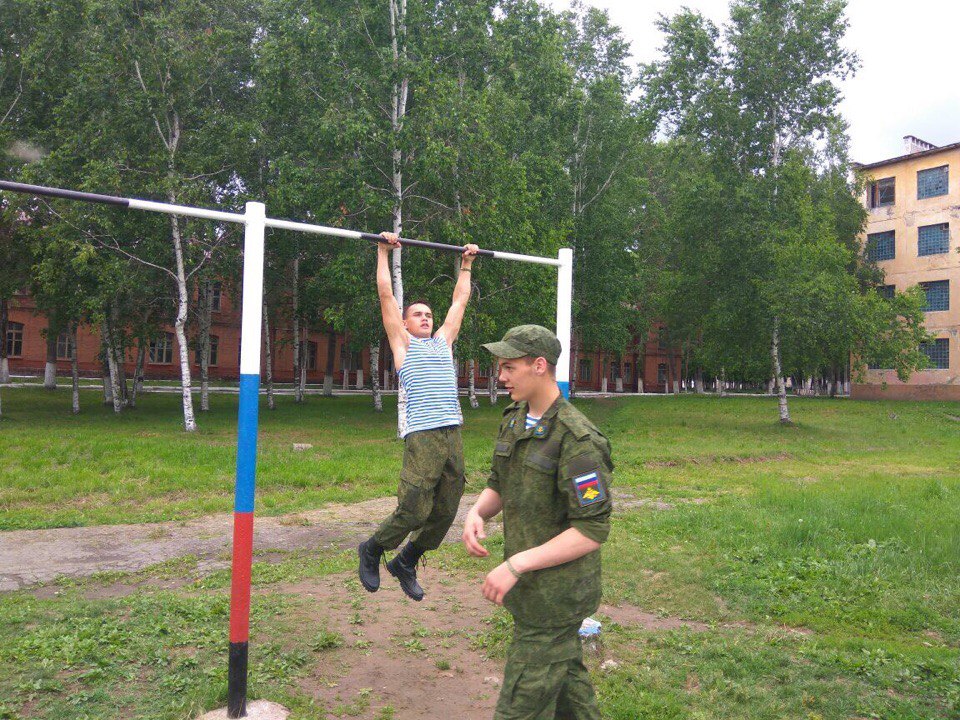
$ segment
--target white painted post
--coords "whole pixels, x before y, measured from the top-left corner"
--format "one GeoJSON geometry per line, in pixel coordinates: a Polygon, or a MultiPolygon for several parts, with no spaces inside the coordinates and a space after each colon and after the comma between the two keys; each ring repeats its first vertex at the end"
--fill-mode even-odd
{"type": "Polygon", "coordinates": [[[573,267],[573,250],[569,248],[562,248],[559,252],[558,286],[557,297],[557,336],[561,344],[561,352],[557,367],[557,381],[564,398],[569,398],[570,374],[570,353],[572,345],[572,330],[571,325],[572,317],[573,267]]]}

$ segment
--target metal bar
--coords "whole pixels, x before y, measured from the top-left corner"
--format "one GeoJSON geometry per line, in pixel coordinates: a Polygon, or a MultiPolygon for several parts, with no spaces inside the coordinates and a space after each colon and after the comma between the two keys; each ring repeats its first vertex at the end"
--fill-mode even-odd
{"type": "Polygon", "coordinates": [[[246,220],[245,215],[193,207],[135,199],[130,199],[128,207],[134,209],[192,217],[223,222],[229,222],[243,224],[246,220]]]}
{"type": "Polygon", "coordinates": [[[13,192],[91,202],[124,207],[129,206],[129,200],[123,198],[98,194],[53,188],[22,183],[0,180],[0,190],[5,190],[13,192]]]}
{"type": "Polygon", "coordinates": [[[497,259],[501,259],[560,267],[562,263],[561,260],[551,258],[536,256],[532,256],[513,253],[500,251],[493,251],[493,257],[497,259]]]}

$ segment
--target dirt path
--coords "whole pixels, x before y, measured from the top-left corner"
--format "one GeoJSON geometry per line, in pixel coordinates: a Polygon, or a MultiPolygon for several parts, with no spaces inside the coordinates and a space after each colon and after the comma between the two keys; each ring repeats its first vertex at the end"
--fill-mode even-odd
{"type": "MultiPolygon", "coordinates": [[[[107,571],[133,572],[170,559],[191,555],[199,558],[199,569],[206,571],[229,566],[232,538],[232,515],[216,515],[183,522],[169,522],[149,524],[101,526],[0,532],[0,591],[16,590],[33,584],[51,581],[60,576],[81,577],[107,571]]],[[[319,509],[285,516],[258,517],[255,522],[254,551],[313,549],[320,547],[348,548],[354,546],[373,531],[379,521],[390,513],[396,504],[395,498],[381,498],[349,505],[331,504],[319,509]]],[[[466,495],[462,500],[457,519],[447,536],[447,542],[459,539],[465,514],[476,499],[476,495],[466,495]]]]}

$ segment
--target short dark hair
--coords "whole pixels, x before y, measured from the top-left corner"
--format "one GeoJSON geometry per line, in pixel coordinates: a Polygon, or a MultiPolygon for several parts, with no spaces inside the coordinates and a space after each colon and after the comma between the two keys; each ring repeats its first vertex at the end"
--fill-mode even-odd
{"type": "Polygon", "coordinates": [[[432,312],[432,308],[429,303],[422,299],[418,299],[406,305],[403,311],[402,316],[403,320],[407,318],[410,308],[414,305],[421,304],[426,306],[432,312]]]}

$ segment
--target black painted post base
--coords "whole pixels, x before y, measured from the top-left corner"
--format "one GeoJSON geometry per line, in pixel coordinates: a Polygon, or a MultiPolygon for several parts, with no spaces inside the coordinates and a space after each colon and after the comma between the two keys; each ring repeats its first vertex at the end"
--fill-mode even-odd
{"type": "Polygon", "coordinates": [[[241,718],[246,716],[246,702],[248,655],[248,642],[231,642],[229,648],[227,718],[241,718]]]}

